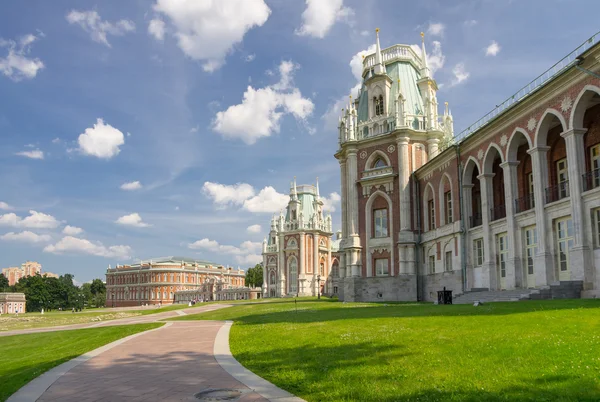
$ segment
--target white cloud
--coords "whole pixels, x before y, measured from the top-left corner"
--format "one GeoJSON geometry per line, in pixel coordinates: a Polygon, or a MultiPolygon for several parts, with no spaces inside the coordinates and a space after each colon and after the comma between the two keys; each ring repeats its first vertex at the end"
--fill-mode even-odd
{"type": "Polygon", "coordinates": [[[464,63],[457,63],[452,70],[454,77],[450,85],[453,86],[457,85],[465,81],[469,78],[470,74],[470,73],[466,71],[464,63]]]}
{"type": "Polygon", "coordinates": [[[430,23],[428,27],[427,32],[429,35],[436,36],[444,36],[445,26],[443,23],[430,23]]]}
{"type": "Polygon", "coordinates": [[[354,12],[351,8],[343,6],[343,0],[306,0],[307,7],[302,15],[302,26],[296,32],[297,35],[306,36],[311,36],[317,38],[324,38],[336,21],[343,20],[347,21],[354,16],[354,12]]]}
{"type": "Polygon", "coordinates": [[[138,213],[131,213],[133,214],[126,215],[119,218],[115,221],[118,225],[119,224],[127,226],[142,227],[147,227],[151,226],[151,225],[144,222],[143,221],[141,217],[138,213]]]}
{"type": "MultiPolygon", "coordinates": [[[[20,38],[18,42],[11,40],[5,40],[0,37],[0,47],[8,47],[8,54],[4,57],[0,57],[0,72],[12,80],[17,82],[23,79],[31,79],[35,77],[39,71],[45,67],[43,62],[38,58],[29,58],[31,44],[39,37],[29,34],[20,38]]],[[[40,33],[40,37],[44,36],[40,33]]]]}
{"type": "Polygon", "coordinates": [[[12,207],[8,204],[5,202],[1,202],[0,200],[0,209],[5,210],[11,210],[14,208],[12,207]]]}
{"type": "Polygon", "coordinates": [[[54,138],[52,141],[53,144],[57,144],[60,143],[61,139],[60,141],[60,138],[56,137],[58,138],[54,138]]]}
{"type": "Polygon", "coordinates": [[[258,213],[273,213],[279,211],[287,206],[289,199],[288,195],[278,193],[273,187],[267,186],[260,191],[257,195],[244,201],[243,208],[249,212],[258,213]]]}
{"type": "Polygon", "coordinates": [[[211,1],[181,0],[177,1],[167,0],[157,0],[154,10],[167,16],[173,24],[176,30],[175,36],[182,51],[192,59],[202,61],[203,70],[211,72],[224,65],[227,54],[233,50],[234,45],[240,43],[247,32],[254,27],[261,27],[267,20],[271,11],[263,0],[229,0],[211,1]]]}
{"type": "Polygon", "coordinates": [[[85,132],[78,136],[79,151],[86,155],[95,156],[99,158],[109,159],[119,154],[120,150],[119,147],[124,144],[124,136],[122,132],[108,124],[104,124],[103,119],[99,118],[92,128],[86,128],[85,132]]]}
{"type": "Polygon", "coordinates": [[[62,233],[66,235],[75,236],[81,234],[83,231],[83,229],[81,228],[68,225],[63,229],[62,233]]]}
{"type": "Polygon", "coordinates": [[[228,205],[243,205],[244,201],[254,196],[255,192],[253,187],[251,185],[244,183],[239,183],[232,185],[225,185],[217,183],[205,182],[203,186],[203,190],[206,195],[213,200],[213,203],[222,208],[228,205]]]}
{"type": "Polygon", "coordinates": [[[433,74],[444,66],[445,59],[445,55],[442,53],[441,44],[439,41],[433,41],[432,44],[433,45],[427,55],[427,59],[428,65],[432,74],[433,74]]]}
{"type": "Polygon", "coordinates": [[[123,190],[128,191],[138,190],[142,188],[143,187],[141,183],[138,181],[135,181],[131,182],[124,183],[119,187],[123,190]]]}
{"type": "Polygon", "coordinates": [[[47,242],[51,240],[51,237],[48,235],[39,235],[30,231],[24,231],[19,233],[11,232],[5,234],[0,237],[0,239],[8,241],[18,241],[32,243],[47,242]]]}
{"type": "MultiPolygon", "coordinates": [[[[361,86],[363,65],[363,56],[366,56],[375,52],[375,44],[373,44],[366,49],[358,52],[352,57],[349,64],[353,75],[356,79],[356,85],[349,91],[349,95],[356,97],[361,86]]],[[[338,99],[329,106],[327,110],[321,117],[324,121],[325,128],[334,131],[338,125],[338,120],[341,115],[341,109],[347,107],[349,102],[348,94],[338,99]]]]}
{"type": "Polygon", "coordinates": [[[241,243],[239,247],[228,245],[220,245],[217,241],[204,238],[193,243],[188,244],[188,248],[198,250],[205,250],[216,253],[226,255],[233,255],[238,263],[242,264],[251,263],[255,264],[263,260],[259,254],[262,249],[262,243],[258,242],[244,241],[246,242],[241,243]],[[256,259],[260,256],[260,260],[256,259]]]}
{"type": "Polygon", "coordinates": [[[244,60],[247,62],[251,62],[255,59],[256,55],[254,54],[250,54],[246,56],[245,56],[244,60]]]}
{"type": "Polygon", "coordinates": [[[130,20],[123,19],[113,23],[102,20],[97,11],[81,11],[73,10],[65,17],[70,24],[77,24],[85,31],[91,34],[91,37],[93,41],[106,45],[107,47],[111,47],[110,43],[108,42],[107,35],[121,36],[129,32],[135,31],[135,24],[130,20]]]}
{"type": "Polygon", "coordinates": [[[262,229],[261,226],[262,225],[256,224],[247,227],[247,231],[248,233],[252,233],[257,234],[255,233],[260,233],[262,229]]]}
{"type": "Polygon", "coordinates": [[[100,242],[92,243],[91,241],[70,236],[65,236],[60,241],[53,245],[46,246],[43,251],[56,254],[60,254],[68,252],[86,254],[110,258],[114,258],[129,259],[131,254],[131,249],[129,246],[121,245],[106,247],[100,242]]]}
{"type": "Polygon", "coordinates": [[[364,30],[360,32],[360,35],[363,36],[367,36],[371,33],[367,30],[364,30]]]}
{"type": "Polygon", "coordinates": [[[341,196],[336,192],[332,192],[329,196],[330,197],[321,197],[321,201],[324,203],[323,210],[327,212],[335,212],[337,206],[340,204],[341,200],[341,196]]]}
{"type": "Polygon", "coordinates": [[[501,48],[499,44],[495,41],[492,41],[490,45],[485,49],[486,55],[487,56],[495,56],[500,52],[501,48]]]}
{"type": "Polygon", "coordinates": [[[268,137],[274,132],[279,132],[279,120],[285,114],[291,114],[298,120],[305,123],[307,118],[313,113],[314,105],[310,99],[304,98],[298,88],[293,87],[293,72],[300,67],[290,61],[283,61],[279,67],[281,78],[279,82],[273,85],[258,89],[249,86],[244,94],[242,103],[230,106],[227,110],[218,112],[213,122],[213,129],[225,138],[238,138],[249,145],[253,144],[262,137],[268,137]]]}
{"type": "Polygon", "coordinates": [[[41,229],[53,229],[59,226],[60,224],[53,216],[31,210],[29,210],[30,215],[24,218],[22,218],[13,213],[11,213],[0,215],[0,226],[8,226],[24,228],[41,229]]]}
{"type": "Polygon", "coordinates": [[[40,159],[40,160],[44,159],[44,154],[42,150],[36,149],[37,150],[28,151],[24,151],[16,153],[16,155],[21,156],[22,156],[33,159],[40,159]]]}
{"type": "Polygon", "coordinates": [[[465,20],[463,24],[468,27],[470,27],[478,24],[478,21],[474,19],[470,19],[472,20],[465,20]]]}
{"type": "Polygon", "coordinates": [[[156,40],[161,41],[165,40],[164,39],[165,33],[165,22],[160,19],[153,19],[149,22],[148,29],[148,33],[153,36],[156,40]]]}

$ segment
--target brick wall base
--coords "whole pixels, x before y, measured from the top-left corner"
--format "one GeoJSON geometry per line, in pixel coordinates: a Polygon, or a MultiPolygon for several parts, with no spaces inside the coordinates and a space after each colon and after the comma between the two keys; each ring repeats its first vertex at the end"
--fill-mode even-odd
{"type": "Polygon", "coordinates": [[[416,275],[399,275],[401,276],[389,277],[345,278],[341,287],[343,290],[340,294],[340,300],[351,302],[401,301],[417,301],[416,282],[416,275]]]}

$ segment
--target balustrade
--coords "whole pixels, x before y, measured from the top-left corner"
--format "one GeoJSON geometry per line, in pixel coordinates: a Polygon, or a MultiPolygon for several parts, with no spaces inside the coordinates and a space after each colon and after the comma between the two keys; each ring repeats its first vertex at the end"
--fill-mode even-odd
{"type": "Polygon", "coordinates": [[[494,207],[490,209],[490,221],[494,221],[500,219],[502,219],[506,217],[506,208],[504,204],[502,204],[494,207]]]}
{"type": "Polygon", "coordinates": [[[600,186],[600,169],[595,169],[582,175],[583,187],[583,191],[587,191],[596,188],[600,186]]]}
{"type": "Polygon", "coordinates": [[[535,201],[533,193],[519,198],[515,199],[515,213],[523,212],[534,208],[535,206],[535,201]]]}
{"type": "Polygon", "coordinates": [[[570,196],[569,188],[569,184],[568,180],[566,180],[554,186],[547,187],[545,190],[546,194],[546,203],[550,203],[566,198],[570,196]]]}

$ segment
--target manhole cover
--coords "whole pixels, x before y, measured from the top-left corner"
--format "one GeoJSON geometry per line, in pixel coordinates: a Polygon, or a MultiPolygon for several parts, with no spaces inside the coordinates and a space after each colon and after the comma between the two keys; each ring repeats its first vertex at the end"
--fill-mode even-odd
{"type": "Polygon", "coordinates": [[[193,395],[198,399],[202,401],[232,401],[238,399],[242,395],[242,391],[235,389],[208,389],[193,395]]]}

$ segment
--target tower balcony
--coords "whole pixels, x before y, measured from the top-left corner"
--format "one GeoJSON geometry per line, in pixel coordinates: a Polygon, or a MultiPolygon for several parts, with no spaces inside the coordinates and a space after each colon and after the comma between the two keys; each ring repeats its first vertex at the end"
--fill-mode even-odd
{"type": "MultiPolygon", "coordinates": [[[[422,61],[420,56],[416,54],[412,47],[408,45],[397,44],[381,50],[382,62],[384,65],[399,61],[408,62],[414,65],[419,71],[422,67],[422,61]]],[[[376,55],[374,53],[365,57],[363,61],[363,75],[364,77],[364,72],[369,70],[375,66],[375,61],[376,55]]]]}
{"type": "Polygon", "coordinates": [[[272,245],[267,245],[266,248],[266,252],[269,253],[278,252],[278,245],[276,244],[272,245]]]}
{"type": "Polygon", "coordinates": [[[375,137],[388,134],[398,129],[408,129],[416,131],[439,130],[444,130],[444,116],[438,116],[429,123],[425,115],[404,114],[403,116],[397,119],[393,116],[378,116],[365,121],[359,122],[357,126],[357,134],[355,137],[359,140],[375,137]]]}

